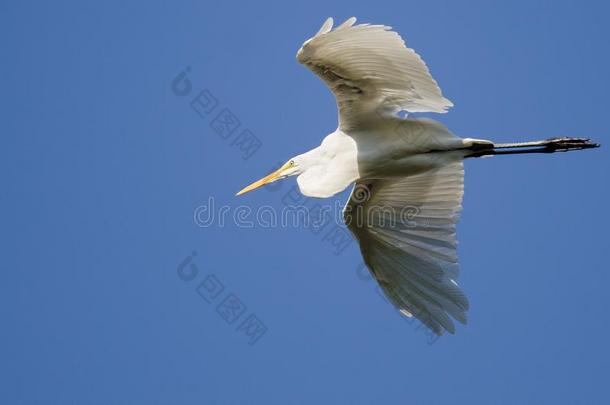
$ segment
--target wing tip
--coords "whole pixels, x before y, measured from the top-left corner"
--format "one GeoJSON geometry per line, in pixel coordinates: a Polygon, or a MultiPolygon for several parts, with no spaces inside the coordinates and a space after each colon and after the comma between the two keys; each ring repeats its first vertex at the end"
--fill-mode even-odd
{"type": "Polygon", "coordinates": [[[316,34],[315,33],[314,38],[327,33],[331,31],[334,23],[334,21],[332,17],[328,17],[323,24],[316,34]]]}

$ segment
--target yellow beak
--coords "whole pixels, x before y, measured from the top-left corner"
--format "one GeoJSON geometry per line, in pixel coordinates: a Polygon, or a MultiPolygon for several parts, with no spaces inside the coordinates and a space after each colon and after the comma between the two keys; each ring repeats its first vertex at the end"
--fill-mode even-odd
{"type": "Polygon", "coordinates": [[[238,196],[243,194],[254,190],[269,183],[271,183],[281,178],[282,172],[289,167],[289,163],[287,163],[272,173],[253,183],[244,188],[235,195],[238,196]]]}

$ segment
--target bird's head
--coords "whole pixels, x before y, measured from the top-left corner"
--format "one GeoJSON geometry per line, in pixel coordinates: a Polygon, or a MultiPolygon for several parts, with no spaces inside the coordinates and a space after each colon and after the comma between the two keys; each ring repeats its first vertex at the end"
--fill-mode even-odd
{"type": "Polygon", "coordinates": [[[239,191],[236,195],[237,196],[241,195],[254,190],[267,184],[271,183],[289,176],[293,176],[298,175],[302,173],[304,169],[304,162],[301,156],[296,156],[291,159],[284,164],[280,168],[259,180],[251,184],[239,191]]]}

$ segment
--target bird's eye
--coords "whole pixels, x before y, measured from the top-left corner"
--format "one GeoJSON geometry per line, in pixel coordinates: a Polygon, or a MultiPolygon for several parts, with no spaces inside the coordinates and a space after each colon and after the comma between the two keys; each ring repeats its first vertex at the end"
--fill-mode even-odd
{"type": "Polygon", "coordinates": [[[290,160],[289,163],[290,166],[294,166],[295,164],[293,160],[290,160]]]}

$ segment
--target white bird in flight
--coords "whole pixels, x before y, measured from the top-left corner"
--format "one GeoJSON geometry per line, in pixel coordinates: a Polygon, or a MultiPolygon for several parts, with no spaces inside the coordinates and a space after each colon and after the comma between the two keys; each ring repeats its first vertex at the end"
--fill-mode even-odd
{"type": "Polygon", "coordinates": [[[458,270],[455,230],[462,206],[464,167],[464,158],[517,153],[547,153],[599,147],[585,138],[554,138],[541,141],[501,144],[486,140],[457,137],[442,124],[432,119],[401,117],[400,112],[444,112],[453,105],[443,94],[423,61],[390,26],[364,24],[354,25],[357,19],[353,17],[333,29],[333,18],[328,18],[315,36],[305,41],[297,53],[297,60],[321,78],[335,95],[339,113],[338,128],[323,139],[320,146],[292,158],[277,170],[240,191],[239,195],[288,176],[296,176],[299,189],[306,197],[329,198],[354,184],[343,213],[345,223],[359,243],[364,262],[391,302],[406,316],[414,316],[438,335],[445,330],[454,333],[455,327],[451,317],[465,325],[468,300],[457,284],[458,270]]]}

